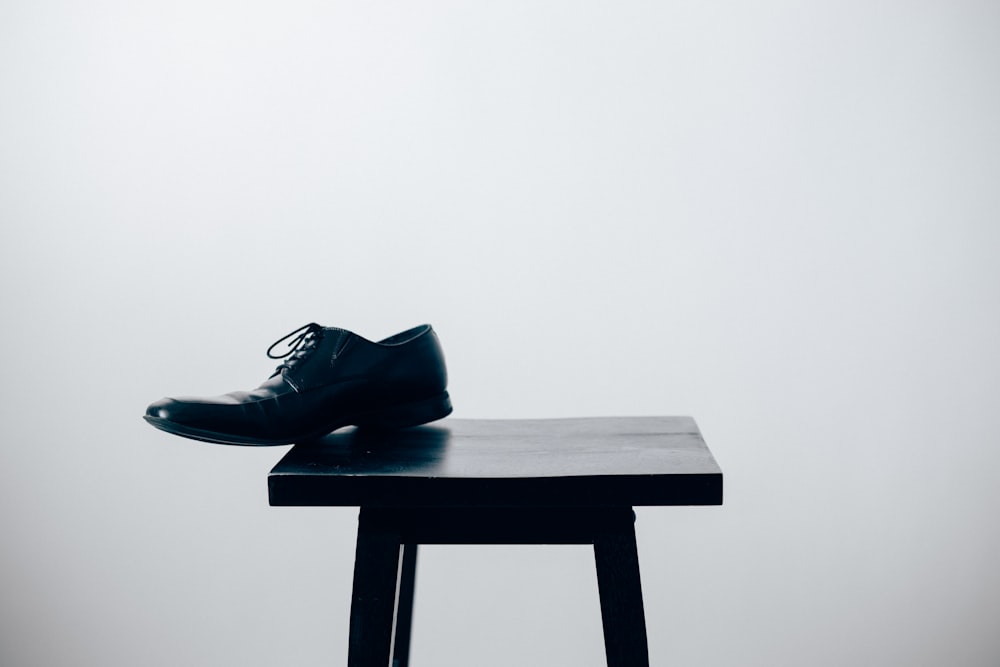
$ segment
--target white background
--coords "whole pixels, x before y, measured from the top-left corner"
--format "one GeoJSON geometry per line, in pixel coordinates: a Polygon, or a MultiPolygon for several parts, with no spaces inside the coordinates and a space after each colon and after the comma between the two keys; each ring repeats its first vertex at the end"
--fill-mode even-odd
{"type": "MultiPolygon", "coordinates": [[[[311,320],[377,339],[425,321],[436,326],[447,352],[456,418],[693,414],[727,477],[723,508],[640,508],[637,529],[653,665],[994,666],[1000,661],[1000,527],[996,476],[1000,459],[1000,11],[996,2],[567,2],[140,2],[9,0],[0,5],[0,233],[4,366],[0,403],[0,661],[5,666],[331,665],[345,661],[356,512],[349,509],[268,508],[265,475],[287,448],[227,448],[170,437],[140,420],[146,404],[164,395],[211,394],[254,387],[273,369],[263,354],[270,341],[311,320]]],[[[586,547],[437,547],[422,552],[412,665],[603,665],[599,610],[591,553],[586,547]]]]}

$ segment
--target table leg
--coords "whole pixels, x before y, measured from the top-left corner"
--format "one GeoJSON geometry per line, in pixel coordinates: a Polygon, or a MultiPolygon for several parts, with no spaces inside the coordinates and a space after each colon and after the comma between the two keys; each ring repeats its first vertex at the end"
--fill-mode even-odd
{"type": "Polygon", "coordinates": [[[405,544],[403,548],[402,564],[400,570],[395,636],[393,651],[393,667],[408,667],[415,584],[417,553],[418,544],[405,544]]]}
{"type": "Polygon", "coordinates": [[[649,667],[648,648],[633,518],[618,530],[603,532],[594,538],[594,547],[608,667],[649,667]]]}
{"type": "Polygon", "coordinates": [[[353,592],[351,608],[348,667],[388,667],[392,647],[399,574],[401,544],[399,532],[383,526],[375,525],[366,519],[366,512],[363,508],[360,513],[354,572],[353,592]]]}

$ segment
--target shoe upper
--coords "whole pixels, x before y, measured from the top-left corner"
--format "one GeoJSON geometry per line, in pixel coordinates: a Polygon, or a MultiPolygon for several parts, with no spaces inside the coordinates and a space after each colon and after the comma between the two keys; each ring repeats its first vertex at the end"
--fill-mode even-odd
{"type": "Polygon", "coordinates": [[[277,341],[268,351],[268,356],[284,360],[270,377],[252,391],[234,391],[220,396],[164,398],[151,404],[146,411],[147,418],[173,423],[191,429],[249,439],[287,440],[323,433],[343,425],[360,423],[365,417],[396,406],[410,404],[446,394],[447,376],[442,347],[431,325],[420,325],[375,343],[347,330],[310,323],[277,341]],[[289,338],[288,351],[279,355],[270,354],[274,348],[289,338]]]}

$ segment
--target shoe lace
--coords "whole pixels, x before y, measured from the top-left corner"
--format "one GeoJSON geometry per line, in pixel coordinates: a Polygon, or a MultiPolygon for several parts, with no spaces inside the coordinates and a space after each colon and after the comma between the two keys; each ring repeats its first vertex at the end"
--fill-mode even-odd
{"type": "Polygon", "coordinates": [[[309,323],[287,334],[271,344],[267,351],[267,356],[272,359],[288,359],[277,366],[271,377],[277,375],[286,369],[291,369],[306,358],[318,345],[322,328],[319,324],[309,323]],[[281,354],[272,354],[273,349],[288,339],[288,350],[281,354]]]}

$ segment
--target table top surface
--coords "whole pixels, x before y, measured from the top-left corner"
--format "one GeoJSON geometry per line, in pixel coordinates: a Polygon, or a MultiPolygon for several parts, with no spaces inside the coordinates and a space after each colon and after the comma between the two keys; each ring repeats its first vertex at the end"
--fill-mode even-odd
{"type": "Polygon", "coordinates": [[[270,505],[403,506],[472,507],[477,506],[566,507],[658,505],[717,505],[722,503],[722,474],[692,417],[602,417],[596,418],[505,420],[447,419],[425,426],[384,433],[370,433],[353,429],[335,432],[315,443],[295,445],[272,470],[268,478],[270,505]]]}

